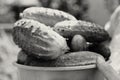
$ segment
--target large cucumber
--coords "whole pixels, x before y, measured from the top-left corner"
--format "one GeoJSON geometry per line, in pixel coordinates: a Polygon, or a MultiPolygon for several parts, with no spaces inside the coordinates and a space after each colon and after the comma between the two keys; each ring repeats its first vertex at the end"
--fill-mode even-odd
{"type": "Polygon", "coordinates": [[[25,64],[26,65],[32,66],[47,67],[63,67],[78,66],[83,66],[92,65],[96,65],[96,61],[98,56],[101,56],[98,54],[93,52],[85,51],[79,51],[81,52],[76,52],[65,54],[61,56],[54,60],[48,60],[44,61],[46,60],[37,59],[33,57],[29,57],[25,64]]]}
{"type": "Polygon", "coordinates": [[[99,25],[89,22],[78,20],[74,21],[73,20],[69,21],[65,21],[59,22],[54,26],[54,30],[60,34],[61,35],[67,38],[71,38],[75,35],[77,34],[81,35],[89,42],[97,43],[105,41],[109,39],[110,39],[109,34],[108,35],[107,31],[103,30],[105,29],[99,25]]]}
{"type": "Polygon", "coordinates": [[[36,55],[37,58],[41,58],[41,57],[45,59],[54,59],[63,54],[69,49],[67,45],[66,40],[60,35],[54,31],[49,27],[48,27],[45,25],[36,21],[28,19],[22,19],[20,20],[15,23],[15,27],[13,29],[13,38],[16,44],[26,52],[33,55],[36,55]]]}

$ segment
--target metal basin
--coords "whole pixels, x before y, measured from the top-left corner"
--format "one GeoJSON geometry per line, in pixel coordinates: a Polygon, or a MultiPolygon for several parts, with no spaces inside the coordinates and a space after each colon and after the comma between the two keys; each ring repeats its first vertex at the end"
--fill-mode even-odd
{"type": "Polygon", "coordinates": [[[66,67],[36,67],[23,65],[15,63],[14,64],[18,69],[18,76],[19,80],[93,80],[95,72],[96,72],[96,65],[90,65],[82,66],[66,67]]]}

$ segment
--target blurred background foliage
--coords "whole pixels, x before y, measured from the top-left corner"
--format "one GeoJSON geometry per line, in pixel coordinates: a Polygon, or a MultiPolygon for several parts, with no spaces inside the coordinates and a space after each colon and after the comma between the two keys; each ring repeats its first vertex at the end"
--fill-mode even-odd
{"type": "Polygon", "coordinates": [[[105,24],[109,19],[110,16],[118,5],[119,5],[120,1],[120,0],[98,0],[100,1],[96,0],[0,0],[0,23],[12,23],[19,19],[19,13],[23,11],[26,8],[32,6],[40,6],[52,8],[61,10],[69,13],[73,15],[78,19],[84,20],[91,21],[95,22],[101,25],[105,25],[105,24]]]}
{"type": "MultiPolygon", "coordinates": [[[[38,0],[38,4],[37,1],[36,4],[34,3],[34,5],[30,4],[31,3],[25,4],[24,3],[30,0],[23,0],[25,1],[21,0],[21,1],[20,3],[20,0],[15,0],[10,2],[9,0],[6,4],[4,1],[5,0],[0,0],[0,11],[1,9],[0,14],[0,22],[13,22],[19,18],[17,17],[17,19],[13,19],[16,18],[16,16],[18,16],[20,12],[21,12],[26,8],[32,6],[40,6],[52,8],[61,10],[69,13],[73,15],[78,19],[86,20],[90,20],[89,19],[87,15],[87,13],[89,5],[87,0],[38,0]],[[21,3],[22,1],[24,2],[22,3],[21,3]],[[4,20],[3,18],[4,16],[4,20]]],[[[34,2],[36,1],[36,0],[31,0],[34,2]]]]}

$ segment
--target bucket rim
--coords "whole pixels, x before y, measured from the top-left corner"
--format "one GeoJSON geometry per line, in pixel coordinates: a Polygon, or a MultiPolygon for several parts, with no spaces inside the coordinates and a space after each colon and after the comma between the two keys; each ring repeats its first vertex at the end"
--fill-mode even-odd
{"type": "Polygon", "coordinates": [[[80,70],[89,69],[96,68],[96,64],[91,64],[83,66],[78,66],[64,67],[42,67],[30,66],[19,64],[15,62],[12,64],[14,65],[18,68],[22,69],[31,70],[44,71],[67,71],[76,70],[80,70]]]}

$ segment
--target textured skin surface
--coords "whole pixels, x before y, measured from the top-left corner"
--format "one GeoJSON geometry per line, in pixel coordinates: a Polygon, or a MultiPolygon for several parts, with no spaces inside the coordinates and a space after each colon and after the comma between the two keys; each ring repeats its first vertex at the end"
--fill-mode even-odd
{"type": "Polygon", "coordinates": [[[88,47],[89,49],[89,51],[96,52],[101,55],[107,60],[109,60],[110,55],[111,57],[111,52],[109,48],[109,47],[106,46],[102,44],[92,44],[88,47]]]}
{"type": "Polygon", "coordinates": [[[79,35],[75,35],[72,40],[71,43],[71,48],[73,52],[78,51],[83,51],[87,50],[87,43],[83,36],[79,35]]]}
{"type": "Polygon", "coordinates": [[[61,56],[56,59],[51,61],[49,60],[50,61],[45,61],[36,59],[33,57],[29,57],[26,62],[25,65],[34,66],[50,67],[63,67],[78,66],[83,66],[87,65],[94,64],[96,63],[96,59],[99,55],[100,57],[100,55],[93,52],[86,51],[83,51],[79,52],[75,52],[66,54],[61,56]]]}
{"type": "Polygon", "coordinates": [[[54,26],[54,30],[57,32],[61,35],[65,37],[70,38],[77,34],[79,34],[83,36],[86,40],[86,41],[90,42],[94,42],[94,43],[98,42],[98,43],[106,40],[110,38],[107,32],[100,26],[96,24],[84,21],[79,20],[77,21],[63,21],[58,23],[54,26]]]}
{"type": "Polygon", "coordinates": [[[14,26],[16,26],[13,29],[13,38],[16,44],[26,52],[30,54],[34,55],[38,58],[43,57],[41,58],[48,57],[46,58],[44,59],[52,59],[56,58],[61,55],[65,53],[69,49],[67,45],[66,40],[61,36],[50,28],[43,24],[38,22],[39,21],[36,21],[28,19],[22,19],[18,21],[17,21],[14,26]]]}
{"type": "Polygon", "coordinates": [[[55,23],[56,24],[58,22],[65,20],[75,20],[77,19],[73,16],[65,12],[53,9],[41,7],[32,7],[25,9],[21,15],[22,18],[24,18],[36,20],[49,26],[53,27],[55,23]]]}

